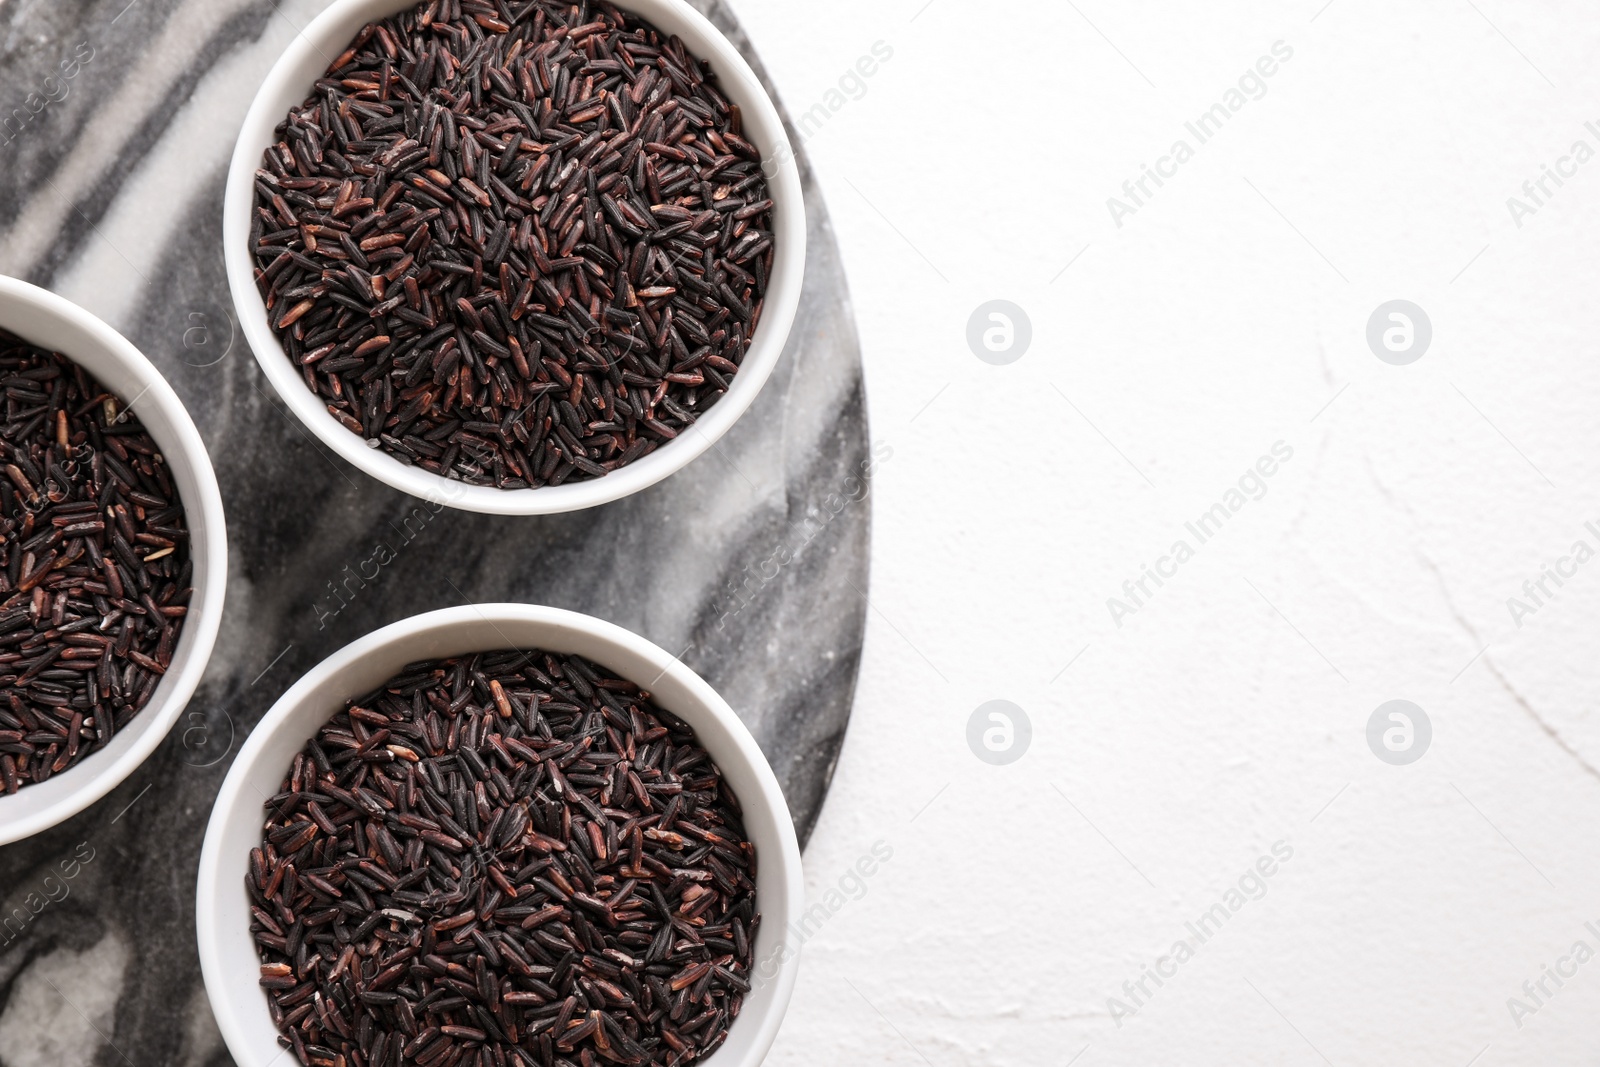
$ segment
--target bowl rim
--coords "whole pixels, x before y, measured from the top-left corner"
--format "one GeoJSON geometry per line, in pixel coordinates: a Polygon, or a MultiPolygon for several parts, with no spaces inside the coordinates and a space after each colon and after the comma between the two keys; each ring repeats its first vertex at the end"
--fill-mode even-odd
{"type": "MultiPolygon", "coordinates": [[[[200,493],[197,500],[182,499],[190,530],[205,527],[205,554],[190,551],[195,568],[194,585],[205,589],[198,603],[192,600],[179,642],[190,642],[189,655],[171,678],[172,684],[158,705],[155,694],[137,718],[149,716],[132,746],[102,766],[93,765],[98,752],[51,778],[80,774],[84,780],[62,799],[24,816],[8,817],[5,809],[11,797],[0,794],[0,845],[12,843],[65,821],[105,796],[135,771],[164,740],[190,701],[208,664],[219,632],[227,581],[227,534],[221,493],[206,446],[181,399],[153,363],[124,336],[88,310],[55,293],[16,278],[0,275],[0,326],[5,326],[6,307],[25,306],[89,335],[102,350],[145,382],[144,393],[126,406],[147,402],[159,409],[170,426],[159,431],[170,440],[158,440],[164,456],[181,455],[200,493]]],[[[61,352],[76,362],[76,353],[61,352]]],[[[158,431],[145,423],[154,438],[158,431]]],[[[25,796],[26,786],[14,796],[25,796]]]]}
{"type": "Polygon", "coordinates": [[[803,192],[795,154],[777,107],[739,50],[706,17],[683,0],[620,0],[616,5],[680,36],[693,54],[710,63],[725,93],[742,108],[747,138],[763,142],[763,168],[774,205],[774,262],[759,324],[731,387],[682,434],[643,457],[600,477],[558,486],[511,490],[471,485],[411,466],[372,446],[329,414],[321,398],[308,388],[273,333],[254,279],[254,262],[248,244],[255,172],[266,144],[288,108],[305,97],[305,89],[295,90],[292,72],[333,48],[341,51],[363,23],[415,6],[416,0],[336,0],[292,39],[261,83],[241,126],[226,180],[223,213],[224,260],[235,313],[253,355],[278,394],[297,419],[330,449],[363,472],[414,497],[445,500],[448,506],[474,512],[511,515],[554,514],[596,506],[639,492],[672,475],[714,446],[755,401],[782,354],[796,316],[805,272],[807,230],[803,192]]]}
{"type": "MultiPolygon", "coordinates": [[[[769,914],[763,904],[762,928],[779,936],[776,974],[757,977],[762,961],[752,952],[752,981],[774,989],[760,1017],[746,1007],[733,1024],[754,1029],[744,1059],[717,1067],[754,1067],[764,1059],[783,1021],[797,976],[800,952],[791,935],[805,908],[803,871],[797,835],[777,777],[748,728],[722,697],[704,679],[661,646],[614,623],[567,609],[519,603],[482,603],[443,608],[403,618],[364,635],[323,659],[282,694],[249,734],[229,768],[209,816],[198,865],[195,920],[202,974],[210,1005],[231,1054],[243,1065],[258,1064],[241,1018],[247,1009],[229,987],[228,951],[222,943],[217,891],[229,891],[231,862],[240,848],[226,839],[226,825],[275,734],[318,692],[367,658],[401,641],[449,632],[462,624],[487,623],[499,632],[503,625],[515,634],[532,629],[582,635],[642,659],[659,672],[645,688],[652,689],[665,677],[682,686],[698,708],[686,716],[681,705],[670,710],[686,719],[702,712],[721,728],[755,778],[758,796],[738,795],[747,814],[759,805],[771,812],[778,837],[775,855],[762,845],[756,881],[781,891],[783,907],[769,914]]],[[[258,842],[253,838],[246,841],[245,853],[258,842]]],[[[508,635],[504,647],[517,647],[508,635]]]]}

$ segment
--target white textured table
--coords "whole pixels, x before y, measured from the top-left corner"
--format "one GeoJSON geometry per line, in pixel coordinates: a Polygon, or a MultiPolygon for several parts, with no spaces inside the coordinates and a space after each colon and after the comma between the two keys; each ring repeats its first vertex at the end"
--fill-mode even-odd
{"type": "Polygon", "coordinates": [[[1561,162],[1579,138],[1600,152],[1593,5],[1492,0],[1177,3],[744,0],[739,13],[794,115],[826,107],[806,145],[833,213],[859,314],[874,441],[894,446],[874,489],[872,602],[857,706],[830,797],[805,858],[818,903],[880,838],[894,851],[808,942],[796,999],[771,1062],[1015,1067],[1591,1065],[1600,1036],[1600,955],[1516,1023],[1507,1002],[1584,940],[1599,953],[1600,841],[1600,557],[1587,563],[1518,630],[1506,603],[1600,524],[1600,364],[1596,361],[1600,159],[1561,162]],[[1295,451],[1252,499],[1118,629],[1106,602],[1158,561],[1280,439],[1295,451]],[[1280,839],[1295,855],[1186,962],[1118,1026],[1107,1002],[1135,983],[1280,839]],[[1430,751],[1411,766],[1386,765],[1367,748],[1366,723],[1378,705],[1400,697],[1423,707],[1434,725],[1430,751]],[[1430,351],[1407,367],[1380,362],[1364,336],[1373,310],[1394,298],[1420,304],[1435,327],[1430,351]],[[1008,767],[982,764],[966,746],[968,716],[993,699],[1014,701],[1032,719],[1032,747],[1008,767]],[[1009,367],[980,362],[965,342],[970,313],[1002,298],[1031,316],[1032,347],[1009,367]],[[1189,130],[1281,39],[1294,53],[1203,145],[1189,130]],[[1574,171],[1519,228],[1507,204],[1546,164],[1574,171]],[[1118,229],[1107,205],[1144,166],[1175,170],[1118,229]],[[857,89],[844,75],[881,40],[894,54],[857,89]],[[1181,137],[1195,149],[1182,165],[1160,164],[1181,137]]]}

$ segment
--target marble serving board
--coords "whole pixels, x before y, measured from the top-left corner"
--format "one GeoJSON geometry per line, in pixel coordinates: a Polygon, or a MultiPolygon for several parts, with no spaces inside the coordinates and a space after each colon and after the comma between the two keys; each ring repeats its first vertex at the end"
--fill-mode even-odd
{"type": "MultiPolygon", "coordinates": [[[[221,260],[221,195],[235,134],[259,81],[291,37],[325,5],[234,0],[0,0],[0,271],[58,291],[109,321],[154,361],[186,403],[212,454],[228,513],[230,562],[227,608],[215,655],[188,713],[154,755],[120,787],[77,818],[0,851],[0,925],[0,964],[0,1066],[229,1064],[206,1002],[195,947],[193,896],[198,855],[212,800],[240,742],[283,690],[325,655],[374,628],[417,612],[469,602],[519,600],[585,611],[622,625],[681,655],[737,708],[776,770],[803,842],[823,801],[850,713],[865,623],[870,508],[859,476],[870,454],[853,314],[825,208],[802,159],[810,228],[805,286],[793,336],[763,395],[729,435],[687,469],[642,494],[579,514],[506,519],[429,508],[359,473],[319,446],[278,401],[235,328],[221,260]]],[[[698,4],[760,67],[731,12],[715,0],[698,4]]]]}

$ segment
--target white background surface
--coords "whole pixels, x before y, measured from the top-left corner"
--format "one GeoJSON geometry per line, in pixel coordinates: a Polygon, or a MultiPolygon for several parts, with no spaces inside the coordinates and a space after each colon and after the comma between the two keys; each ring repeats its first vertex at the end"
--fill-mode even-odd
{"type": "Polygon", "coordinates": [[[816,102],[880,39],[895,53],[807,144],[836,224],[861,326],[874,436],[895,450],[875,481],[872,609],[858,702],[832,792],[805,860],[817,899],[880,839],[894,854],[807,944],[797,997],[770,1063],[925,1064],[1575,1064],[1592,1062],[1600,1020],[1600,960],[1591,960],[1517,1027],[1508,1002],[1600,921],[1600,722],[1593,720],[1600,562],[1591,563],[1518,629],[1506,603],[1599,520],[1593,243],[1600,234],[1600,159],[1591,161],[1518,227],[1506,202],[1581,139],[1598,151],[1594,12],[1576,4],[1460,0],[1124,5],[1105,3],[743,0],[736,7],[794,115],[816,102]],[[1105,604],[1280,439],[1295,456],[1137,615],[1116,627],[1105,604]],[[1105,202],[1161,155],[1279,39],[1295,52],[1252,100],[1120,229],[1105,202]],[[1277,840],[1295,851],[1253,900],[1120,1027],[1107,1007],[1277,840]],[[1380,763],[1364,740],[1372,710],[1394,697],[1416,701],[1433,721],[1433,747],[1410,767],[1380,763]],[[1433,320],[1433,346],[1410,367],[1380,363],[1363,337],[1370,313],[1395,297],[1416,301],[1433,320]],[[964,341],[968,315],[995,297],[1027,309],[1035,336],[1024,358],[1008,367],[980,363],[964,341]],[[1018,763],[989,767],[967,749],[967,716],[991,698],[1016,701],[1033,721],[1033,743],[1018,763]]]}

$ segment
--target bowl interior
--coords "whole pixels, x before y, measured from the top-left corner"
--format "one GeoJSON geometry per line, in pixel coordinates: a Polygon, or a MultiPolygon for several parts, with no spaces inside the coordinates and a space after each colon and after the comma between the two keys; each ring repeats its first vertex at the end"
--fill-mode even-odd
{"type": "MultiPolygon", "coordinates": [[[[244,1067],[266,1067],[280,1052],[265,993],[258,985],[258,961],[250,934],[246,884],[249,851],[260,843],[265,800],[276,792],[293,759],[312,735],[349,699],[371,691],[414,661],[487,650],[521,648],[580,654],[648,690],[657,704],[689,722],[743,805],[746,832],[758,850],[757,906],[762,918],[752,957],[757,963],[779,956],[788,925],[797,919],[803,893],[797,840],[776,779],[747,729],[709,685],[660,648],[620,628],[576,613],[522,605],[485,605],[441,610],[391,625],[344,648],[305,676],[272,708],[246,741],[224,784],[211,817],[201,862],[197,917],[202,964],[212,1005],[234,1058],[244,1067]]],[[[721,1049],[701,1063],[716,1067],[758,1064],[775,1034],[792,986],[797,961],[789,957],[773,979],[756,982],[721,1049]]]]}
{"type": "Polygon", "coordinates": [[[538,489],[506,490],[449,480],[406,464],[361,439],[334,419],[288,359],[272,330],[254,278],[254,260],[249,247],[254,174],[281,121],[367,22],[411,8],[415,0],[338,0],[293,39],[264,82],[247,115],[232,160],[225,194],[224,223],[225,262],[236,312],[254,354],[284,401],[322,442],[367,474],[416,497],[444,498],[454,508],[497,514],[561,513],[607,502],[643,489],[677,471],[710,447],[753,402],[780,357],[795,315],[804,273],[806,229],[798,167],[776,108],[740,53],[703,16],[681,0],[626,0],[618,6],[644,17],[665,33],[679,35],[691,51],[711,65],[725,94],[740,107],[746,138],[760,148],[774,206],[774,261],[761,319],[744,360],[727,393],[697,419],[692,429],[646,456],[600,478],[538,489]]]}
{"type": "Polygon", "coordinates": [[[191,536],[191,554],[194,561],[194,593],[170,667],[153,692],[150,702],[107,746],[59,774],[0,799],[0,843],[17,840],[71,816],[113,789],[159,744],[183,710],[209,658],[219,624],[226,576],[226,541],[220,493],[204,445],[180,400],[152,364],[118,333],[86,311],[49,292],[9,278],[0,278],[0,326],[37,346],[58,351],[85,368],[135,412],[161,450],[179,490],[191,536]]]}

